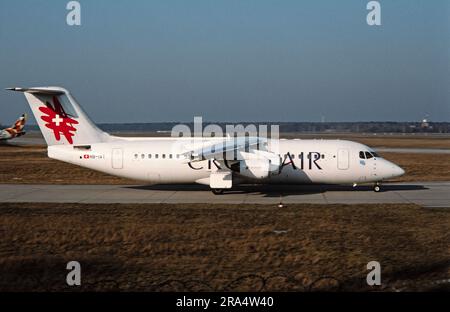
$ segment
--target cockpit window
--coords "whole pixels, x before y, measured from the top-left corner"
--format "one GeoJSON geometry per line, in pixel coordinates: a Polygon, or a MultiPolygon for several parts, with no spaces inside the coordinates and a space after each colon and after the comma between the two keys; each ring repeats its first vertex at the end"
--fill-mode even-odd
{"type": "Polygon", "coordinates": [[[359,154],[360,159],[365,159],[365,155],[363,151],[360,151],[359,154]]]}
{"type": "Polygon", "coordinates": [[[362,159],[370,159],[375,157],[377,158],[381,158],[376,152],[372,151],[368,152],[370,151],[360,151],[359,154],[359,158],[362,159]]]}
{"type": "Polygon", "coordinates": [[[367,159],[370,159],[374,157],[371,153],[366,151],[365,154],[367,159]]]}

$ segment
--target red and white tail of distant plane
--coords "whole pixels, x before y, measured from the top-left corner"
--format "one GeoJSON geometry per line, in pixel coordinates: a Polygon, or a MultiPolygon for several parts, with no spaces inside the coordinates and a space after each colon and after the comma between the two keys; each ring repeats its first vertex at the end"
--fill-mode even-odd
{"type": "Polygon", "coordinates": [[[23,129],[25,125],[27,119],[27,115],[23,114],[11,127],[0,130],[0,141],[4,141],[9,140],[25,135],[26,132],[23,129]]]}
{"type": "Polygon", "coordinates": [[[9,90],[23,92],[39,125],[48,147],[48,157],[120,177],[145,181],[154,184],[186,184],[197,183],[209,186],[216,195],[239,184],[348,184],[373,183],[375,191],[380,191],[380,183],[387,179],[398,177],[404,174],[404,170],[395,164],[381,157],[372,149],[360,143],[344,140],[277,140],[258,137],[205,137],[199,138],[185,137],[169,138],[151,137],[128,138],[113,136],[102,131],[93,123],[68,91],[59,87],[37,87],[33,88],[10,88],[9,90]]]}

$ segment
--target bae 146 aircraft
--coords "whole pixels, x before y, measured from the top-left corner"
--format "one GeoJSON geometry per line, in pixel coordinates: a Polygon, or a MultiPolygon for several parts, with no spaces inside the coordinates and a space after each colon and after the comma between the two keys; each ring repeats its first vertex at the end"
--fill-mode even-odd
{"type": "Polygon", "coordinates": [[[387,179],[398,177],[404,174],[404,170],[395,164],[381,157],[368,146],[355,142],[343,140],[277,140],[260,137],[214,137],[128,138],[113,136],[102,131],[92,122],[67,90],[59,87],[36,87],[32,88],[9,88],[8,90],[23,92],[39,125],[48,147],[48,157],[120,177],[145,181],[154,184],[190,184],[197,183],[209,186],[214,194],[220,194],[238,184],[346,184],[373,183],[375,192],[380,192],[380,183],[387,179]]]}
{"type": "Polygon", "coordinates": [[[2,130],[0,130],[0,141],[4,141],[8,140],[25,135],[26,132],[23,129],[25,125],[27,118],[26,114],[23,114],[10,128],[6,128],[2,130]]]}

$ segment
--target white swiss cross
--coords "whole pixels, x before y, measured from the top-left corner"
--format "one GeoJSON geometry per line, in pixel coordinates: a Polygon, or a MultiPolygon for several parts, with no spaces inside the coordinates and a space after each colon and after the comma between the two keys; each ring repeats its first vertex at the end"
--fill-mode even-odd
{"type": "Polygon", "coordinates": [[[61,118],[60,117],[57,113],[55,117],[55,118],[52,119],[52,122],[54,122],[56,126],[59,126],[62,121],[63,123],[63,119],[61,118]]]}

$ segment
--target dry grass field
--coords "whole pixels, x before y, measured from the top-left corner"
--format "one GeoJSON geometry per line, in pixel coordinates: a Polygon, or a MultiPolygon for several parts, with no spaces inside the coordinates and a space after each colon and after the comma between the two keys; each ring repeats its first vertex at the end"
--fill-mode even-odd
{"type": "MultiPolygon", "coordinates": [[[[344,140],[345,139],[359,142],[367,145],[371,147],[386,148],[388,147],[393,148],[431,148],[450,149],[450,135],[428,134],[418,134],[414,135],[410,134],[369,134],[347,133],[280,133],[280,138],[291,139],[340,139],[344,140]]],[[[146,132],[141,133],[131,132],[125,133],[114,133],[118,136],[126,136],[131,137],[135,136],[144,137],[150,136],[165,137],[169,136],[169,133],[146,132]]]]}
{"type": "Polygon", "coordinates": [[[35,183],[54,184],[134,184],[142,182],[128,180],[119,178],[77,166],[54,160],[48,158],[46,148],[41,146],[28,146],[18,147],[14,146],[0,145],[0,183],[10,183],[31,184],[35,183]]]}
{"type": "Polygon", "coordinates": [[[396,179],[396,181],[450,181],[450,154],[413,154],[391,153],[380,153],[385,158],[401,166],[406,171],[405,175],[396,179]]]}
{"type": "Polygon", "coordinates": [[[281,137],[290,139],[294,138],[309,139],[347,139],[365,144],[371,147],[384,148],[429,148],[450,149],[450,140],[449,136],[425,135],[415,135],[417,136],[409,135],[377,135],[347,134],[298,134],[287,133],[279,135],[281,137]]]}
{"type": "Polygon", "coordinates": [[[412,138],[401,138],[371,137],[356,137],[351,139],[367,145],[371,147],[384,148],[425,148],[448,149],[450,148],[450,139],[434,138],[422,138],[418,139],[412,138]]]}
{"type": "MultiPolygon", "coordinates": [[[[46,148],[41,146],[25,146],[21,147],[6,145],[0,145],[0,183],[21,183],[26,184],[35,183],[58,184],[83,184],[87,183],[92,184],[142,184],[142,182],[123,179],[96,172],[91,170],[68,164],[47,158],[46,148]]],[[[450,154],[413,154],[383,153],[383,156],[399,165],[406,170],[406,175],[396,180],[398,181],[450,181],[450,154]]]]}
{"type": "Polygon", "coordinates": [[[160,291],[176,290],[211,291],[321,291],[325,290],[374,291],[400,291],[449,290],[450,266],[450,210],[423,209],[413,205],[293,205],[280,209],[275,206],[255,205],[123,205],[41,204],[0,204],[0,291],[69,291],[73,290],[160,291]],[[76,290],[65,285],[66,263],[72,260],[80,261],[82,270],[82,286],[76,290]],[[367,263],[373,260],[379,261],[382,268],[382,286],[374,289],[366,285],[367,263]]]}

